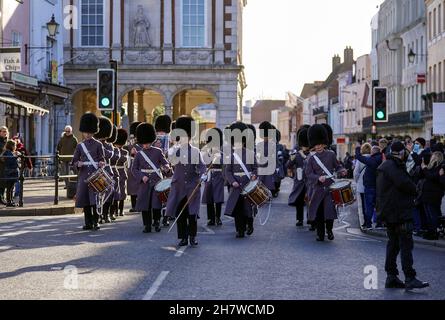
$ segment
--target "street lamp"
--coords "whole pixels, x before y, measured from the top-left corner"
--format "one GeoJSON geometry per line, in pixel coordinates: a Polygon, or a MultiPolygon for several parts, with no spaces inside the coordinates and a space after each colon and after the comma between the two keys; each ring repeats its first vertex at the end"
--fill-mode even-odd
{"type": "Polygon", "coordinates": [[[43,50],[43,49],[47,50],[53,48],[55,37],[58,32],[59,27],[60,25],[55,21],[55,17],[53,13],[50,21],[46,24],[46,26],[51,43],[51,46],[47,47],[39,46],[30,46],[27,44],[25,44],[25,65],[29,64],[28,63],[28,54],[30,50],[39,49],[43,50]]]}
{"type": "Polygon", "coordinates": [[[410,64],[413,64],[415,62],[416,56],[427,56],[427,54],[418,54],[414,53],[413,49],[410,49],[410,52],[408,54],[408,60],[410,64]]]}
{"type": "Polygon", "coordinates": [[[49,37],[54,38],[58,32],[59,26],[59,24],[55,21],[55,17],[53,13],[51,20],[46,24],[49,36],[49,37]]]}

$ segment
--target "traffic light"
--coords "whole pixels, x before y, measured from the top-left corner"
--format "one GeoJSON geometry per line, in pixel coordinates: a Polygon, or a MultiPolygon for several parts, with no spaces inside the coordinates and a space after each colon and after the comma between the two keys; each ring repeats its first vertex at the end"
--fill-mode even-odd
{"type": "Polygon", "coordinates": [[[115,87],[116,83],[115,78],[115,70],[111,69],[97,69],[97,103],[99,111],[113,111],[115,104],[115,87]]]}
{"type": "Polygon", "coordinates": [[[376,123],[387,123],[389,120],[388,109],[387,88],[381,87],[377,87],[375,88],[374,89],[374,94],[373,117],[373,122],[376,123]]]}

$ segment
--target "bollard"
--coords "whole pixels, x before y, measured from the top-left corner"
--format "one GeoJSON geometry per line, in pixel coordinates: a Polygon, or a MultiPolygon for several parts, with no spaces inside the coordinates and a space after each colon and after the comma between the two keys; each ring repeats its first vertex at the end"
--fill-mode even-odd
{"type": "Polygon", "coordinates": [[[54,205],[58,205],[59,203],[59,176],[59,165],[60,159],[58,150],[55,157],[55,192],[54,205]]]}
{"type": "Polygon", "coordinates": [[[21,160],[20,163],[20,170],[19,181],[20,185],[19,200],[19,207],[21,207],[21,209],[24,205],[23,201],[24,183],[25,177],[24,179],[25,161],[25,157],[24,155],[20,155],[21,160]]]}

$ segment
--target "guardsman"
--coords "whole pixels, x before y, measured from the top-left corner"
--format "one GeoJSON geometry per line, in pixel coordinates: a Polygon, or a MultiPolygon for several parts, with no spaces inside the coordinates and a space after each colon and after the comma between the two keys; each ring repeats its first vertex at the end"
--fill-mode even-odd
{"type": "Polygon", "coordinates": [[[285,150],[284,146],[280,143],[281,141],[281,133],[276,127],[272,127],[276,130],[276,144],[277,158],[276,156],[277,162],[277,166],[274,177],[275,179],[275,185],[276,195],[277,197],[280,191],[282,181],[285,177],[285,172],[284,167],[285,165],[284,160],[285,154],[285,150]]]}
{"type": "Polygon", "coordinates": [[[131,206],[130,213],[136,212],[136,205],[139,182],[133,177],[131,167],[132,169],[132,164],[135,157],[137,153],[142,149],[141,145],[137,142],[136,135],[136,131],[137,127],[142,123],[140,122],[133,122],[130,126],[130,132],[129,143],[126,149],[129,151],[130,157],[127,186],[127,193],[131,198],[131,206]]]}
{"type": "Polygon", "coordinates": [[[76,196],[76,208],[83,208],[84,212],[85,223],[84,230],[100,230],[98,223],[99,218],[97,214],[97,194],[91,189],[90,189],[86,180],[100,168],[105,167],[105,159],[104,150],[102,144],[93,137],[99,132],[99,120],[95,114],[87,113],[81,117],[79,130],[82,134],[84,140],[76,147],[71,165],[74,170],[78,172],[78,178],[76,196]]]}
{"type": "Polygon", "coordinates": [[[304,175],[305,169],[306,160],[310,154],[308,136],[308,126],[304,126],[297,131],[298,144],[299,150],[292,154],[291,158],[287,164],[287,168],[293,171],[294,182],[292,191],[289,197],[289,201],[288,202],[289,206],[296,207],[296,226],[301,228],[304,224],[304,211],[306,196],[306,180],[304,175]]]}
{"type": "MultiPolygon", "coordinates": [[[[104,149],[105,159],[106,164],[104,170],[114,179],[112,170],[110,165],[110,161],[113,155],[113,148],[111,144],[106,141],[111,138],[113,131],[113,125],[110,119],[103,117],[99,117],[99,132],[94,137],[101,142],[104,149]]],[[[102,209],[101,215],[101,219],[100,223],[111,223],[110,216],[110,209],[112,204],[113,194],[111,194],[105,202],[102,209]]]]}
{"type": "Polygon", "coordinates": [[[112,150],[112,155],[110,159],[110,163],[111,169],[113,173],[114,187],[114,192],[110,199],[112,202],[110,209],[110,213],[109,215],[111,220],[114,221],[118,218],[118,206],[117,199],[119,198],[120,188],[120,181],[119,172],[117,168],[117,163],[119,160],[119,152],[118,148],[114,146],[117,139],[117,130],[118,132],[117,126],[113,125],[112,135],[107,141],[111,146],[110,150],[112,150]]]}
{"type": "Polygon", "coordinates": [[[182,135],[179,140],[178,145],[169,151],[170,159],[174,168],[174,173],[170,193],[168,198],[166,216],[176,218],[178,235],[178,239],[180,239],[179,247],[190,245],[197,246],[197,221],[199,217],[201,201],[201,183],[207,181],[206,168],[199,149],[190,144],[192,136],[193,118],[186,116],[182,116],[176,120],[176,130],[182,130],[182,135]]]}
{"type": "Polygon", "coordinates": [[[158,117],[157,118],[155,122],[155,127],[157,138],[156,143],[155,141],[154,146],[163,150],[164,154],[167,155],[170,143],[170,139],[169,135],[171,131],[172,119],[167,115],[162,115],[158,117]]]}
{"type": "MultiPolygon", "coordinates": [[[[225,211],[225,215],[235,218],[236,234],[236,238],[244,238],[246,233],[251,236],[254,232],[253,219],[255,212],[250,202],[241,194],[245,187],[253,180],[257,180],[257,167],[256,156],[254,151],[246,148],[247,139],[232,138],[231,144],[232,148],[231,154],[226,156],[224,168],[224,174],[230,186],[230,192],[225,211]]],[[[232,136],[236,136],[238,132],[244,133],[249,129],[246,124],[240,122],[236,122],[229,127],[232,132],[232,136]]]]}
{"type": "Polygon", "coordinates": [[[337,172],[344,176],[346,173],[342,166],[338,161],[334,152],[326,149],[329,143],[328,133],[323,125],[317,124],[308,129],[308,137],[310,148],[316,151],[309,159],[305,171],[306,177],[312,189],[311,191],[309,205],[308,209],[309,213],[308,217],[310,221],[315,221],[317,230],[317,241],[324,241],[327,229],[327,236],[330,241],[334,240],[333,225],[338,216],[329,188],[334,182],[334,178],[332,175],[337,172]]]}
{"type": "Polygon", "coordinates": [[[224,186],[225,182],[223,174],[223,163],[224,159],[222,154],[223,140],[223,132],[217,128],[212,128],[206,134],[206,147],[203,152],[203,158],[207,157],[209,161],[208,162],[212,161],[211,168],[209,172],[209,180],[206,182],[202,199],[203,204],[207,205],[208,226],[222,226],[221,214],[222,212],[222,206],[224,202],[224,186]]]}
{"type": "Polygon", "coordinates": [[[276,184],[276,176],[275,174],[277,167],[277,153],[275,149],[275,154],[271,154],[273,150],[269,150],[269,144],[270,142],[274,143],[273,139],[270,135],[272,134],[273,130],[276,130],[270,122],[266,121],[261,123],[259,128],[261,138],[263,138],[263,142],[258,143],[257,148],[257,152],[259,152],[259,162],[258,166],[262,168],[266,168],[270,165],[274,165],[273,169],[274,173],[267,175],[260,175],[259,179],[272,193],[274,197],[278,197],[278,192],[276,184]],[[271,161],[266,161],[266,159],[272,159],[273,164],[269,162],[271,161]]]}
{"type": "Polygon", "coordinates": [[[126,190],[126,186],[128,178],[129,155],[129,151],[124,148],[127,142],[128,138],[128,132],[124,129],[118,129],[117,134],[117,139],[114,145],[118,150],[118,160],[116,164],[116,168],[118,172],[119,176],[119,192],[115,200],[115,205],[117,209],[117,214],[122,217],[124,216],[124,207],[125,201],[127,197],[126,190]]]}
{"type": "Polygon", "coordinates": [[[163,179],[163,172],[169,172],[169,166],[162,150],[152,146],[156,139],[156,133],[154,128],[151,124],[143,123],[138,126],[136,133],[138,143],[142,145],[142,150],[137,153],[132,168],[132,173],[139,183],[138,193],[136,206],[136,210],[142,212],[144,228],[143,233],[151,233],[153,221],[156,232],[161,232],[160,223],[162,204],[155,190],[156,184],[163,179]]]}

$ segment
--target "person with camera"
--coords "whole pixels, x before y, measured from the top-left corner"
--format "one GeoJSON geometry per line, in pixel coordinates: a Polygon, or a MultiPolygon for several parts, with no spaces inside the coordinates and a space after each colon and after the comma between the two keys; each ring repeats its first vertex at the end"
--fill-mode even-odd
{"type": "Polygon", "coordinates": [[[413,214],[414,204],[417,193],[416,186],[410,177],[406,169],[406,162],[410,153],[402,142],[398,141],[392,144],[391,149],[391,153],[387,159],[377,170],[377,192],[376,205],[377,213],[381,219],[387,226],[388,241],[386,255],[385,271],[387,272],[386,288],[404,288],[408,290],[428,287],[429,283],[421,281],[416,278],[416,272],[413,266],[413,256],[412,252],[414,247],[413,234],[413,214]],[[397,255],[401,254],[402,267],[405,275],[405,284],[398,277],[399,273],[397,265],[397,255]]]}

